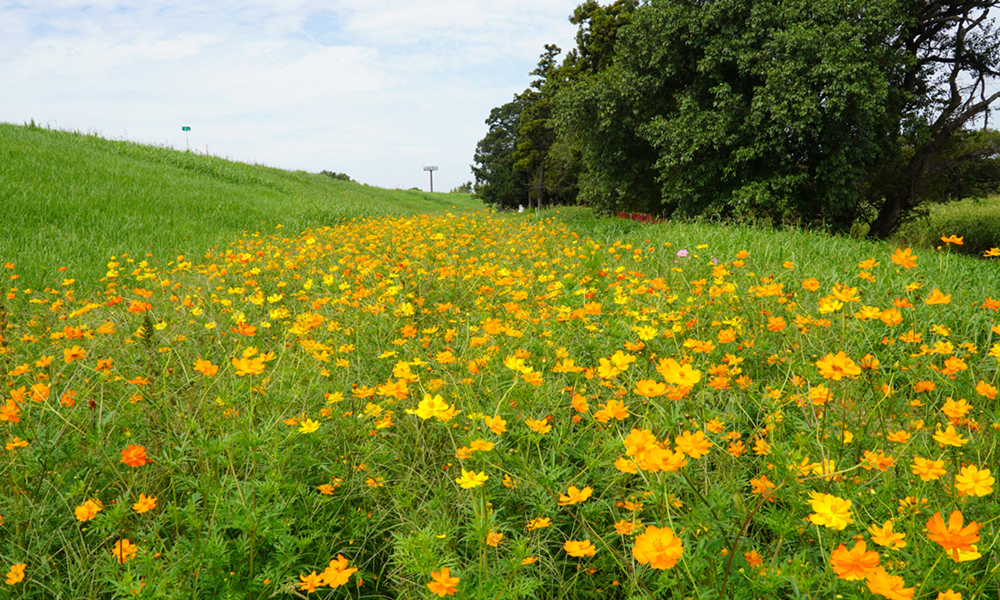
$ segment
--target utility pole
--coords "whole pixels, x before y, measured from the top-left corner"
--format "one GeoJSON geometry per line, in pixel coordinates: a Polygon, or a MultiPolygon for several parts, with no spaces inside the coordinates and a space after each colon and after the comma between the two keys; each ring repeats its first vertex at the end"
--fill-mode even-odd
{"type": "Polygon", "coordinates": [[[425,166],[422,170],[429,172],[430,178],[430,192],[433,192],[433,172],[438,170],[438,166],[425,166]]]}

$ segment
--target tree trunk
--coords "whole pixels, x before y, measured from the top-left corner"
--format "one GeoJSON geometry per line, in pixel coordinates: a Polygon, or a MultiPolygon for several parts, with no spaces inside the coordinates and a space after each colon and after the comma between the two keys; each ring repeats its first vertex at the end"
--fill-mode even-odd
{"type": "Polygon", "coordinates": [[[542,198],[544,191],[544,163],[540,166],[539,177],[537,187],[536,206],[536,210],[541,209],[542,205],[542,198]]]}
{"type": "Polygon", "coordinates": [[[906,192],[902,190],[898,190],[893,192],[891,196],[886,197],[880,210],[876,218],[870,225],[870,229],[867,235],[868,239],[876,239],[883,240],[889,237],[895,227],[901,216],[904,204],[906,192]]]}

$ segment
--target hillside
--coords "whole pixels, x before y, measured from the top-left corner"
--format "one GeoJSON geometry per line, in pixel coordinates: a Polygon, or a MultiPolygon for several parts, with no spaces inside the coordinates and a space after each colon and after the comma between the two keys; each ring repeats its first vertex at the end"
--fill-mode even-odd
{"type": "Polygon", "coordinates": [[[216,244],[227,243],[244,232],[271,231],[279,224],[291,231],[337,223],[346,219],[380,215],[403,215],[479,208],[479,202],[464,195],[381,189],[299,171],[293,172],[127,141],[113,141],[91,135],[0,123],[0,197],[4,209],[0,223],[0,262],[15,262],[25,285],[52,278],[52,271],[64,266],[77,278],[95,281],[102,276],[108,258],[125,253],[153,253],[164,259],[175,253],[201,254],[216,244]]]}

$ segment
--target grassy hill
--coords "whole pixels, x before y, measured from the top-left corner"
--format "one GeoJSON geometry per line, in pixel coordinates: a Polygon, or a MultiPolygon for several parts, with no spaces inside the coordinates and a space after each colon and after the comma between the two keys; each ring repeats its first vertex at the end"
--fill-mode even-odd
{"type": "Polygon", "coordinates": [[[358,217],[428,213],[478,208],[480,203],[464,195],[381,189],[298,171],[293,172],[127,141],[112,141],[91,135],[0,123],[0,196],[4,208],[0,224],[0,262],[15,262],[25,282],[39,281],[63,265],[78,278],[96,281],[104,272],[104,265],[111,256],[152,252],[162,259],[173,253],[200,254],[218,243],[226,243],[245,231],[272,231],[279,223],[292,232],[358,217]]]}

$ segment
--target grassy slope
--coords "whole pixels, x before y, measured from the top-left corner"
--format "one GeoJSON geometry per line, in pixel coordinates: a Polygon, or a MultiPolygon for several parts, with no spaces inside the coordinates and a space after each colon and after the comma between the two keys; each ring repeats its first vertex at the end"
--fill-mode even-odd
{"type": "Polygon", "coordinates": [[[175,150],[60,131],[0,124],[0,199],[4,208],[0,220],[0,262],[16,262],[24,287],[53,279],[55,268],[67,266],[67,273],[81,280],[96,282],[104,273],[104,265],[112,255],[150,253],[167,261],[177,253],[200,254],[214,245],[228,243],[243,232],[272,231],[279,222],[291,232],[357,217],[434,212],[479,208],[479,203],[464,195],[379,189],[299,171],[292,172],[175,150]]]}

